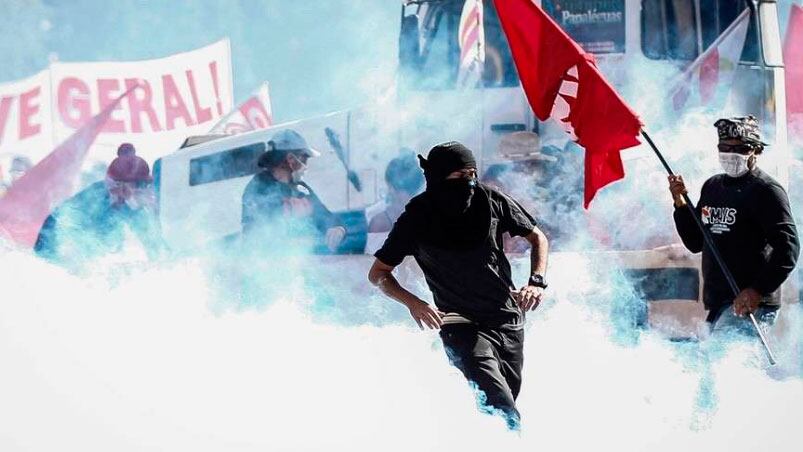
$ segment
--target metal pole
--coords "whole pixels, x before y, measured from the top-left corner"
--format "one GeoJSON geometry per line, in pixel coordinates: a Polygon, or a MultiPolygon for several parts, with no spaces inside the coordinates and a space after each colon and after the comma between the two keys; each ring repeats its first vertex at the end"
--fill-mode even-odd
{"type": "MultiPolygon", "coordinates": [[[[683,196],[686,206],[700,231],[701,231],[704,241],[715,261],[722,271],[733,293],[734,297],[738,296],[740,290],[727,266],[722,259],[708,231],[705,229],[697,215],[696,210],[690,199],[685,192],[683,196]]],[[[768,360],[771,365],[775,365],[777,361],[764,333],[753,314],[749,312],[749,318],[759,337],[767,356],[768,360]]],[[[642,129],[641,133],[653,150],[670,176],[675,175],[649,135],[642,129]]]]}

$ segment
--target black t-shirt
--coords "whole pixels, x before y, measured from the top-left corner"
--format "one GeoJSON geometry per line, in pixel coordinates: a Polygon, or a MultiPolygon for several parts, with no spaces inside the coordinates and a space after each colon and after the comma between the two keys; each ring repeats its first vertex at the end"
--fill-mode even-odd
{"type": "Polygon", "coordinates": [[[432,233],[434,213],[430,194],[426,192],[413,198],[395,224],[382,248],[375,253],[375,257],[387,265],[398,266],[406,256],[412,255],[421,268],[434,298],[435,305],[443,312],[457,314],[481,325],[497,328],[519,328],[523,323],[523,314],[514,301],[510,292],[515,289],[511,279],[511,267],[503,251],[502,235],[506,232],[513,236],[527,236],[534,230],[536,223],[520,204],[505,194],[480,184],[475,191],[471,207],[488,211],[490,218],[487,236],[475,246],[463,248],[444,247],[431,237],[440,235],[432,233]]]}
{"type": "MultiPolygon", "coordinates": [[[[722,174],[714,176],[704,183],[695,213],[709,233],[725,263],[733,275],[739,289],[752,288],[764,295],[767,303],[772,303],[768,296],[778,288],[795,267],[799,252],[799,244],[797,232],[786,192],[774,179],[757,168],[742,176],[735,178],[722,174]]],[[[685,246],[692,252],[703,252],[702,272],[704,281],[704,301],[707,309],[714,312],[733,301],[733,293],[719,267],[704,242],[702,234],[697,227],[687,207],[675,208],[674,217],[677,230],[685,246]]]]}

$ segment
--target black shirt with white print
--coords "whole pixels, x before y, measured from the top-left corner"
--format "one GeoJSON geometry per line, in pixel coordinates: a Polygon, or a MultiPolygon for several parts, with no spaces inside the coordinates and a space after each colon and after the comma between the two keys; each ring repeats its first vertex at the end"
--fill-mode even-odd
{"type": "MultiPolygon", "coordinates": [[[[721,174],[712,177],[704,183],[696,211],[705,229],[707,229],[726,265],[733,275],[739,289],[753,288],[764,297],[764,303],[772,305],[779,303],[770,298],[794,268],[799,254],[799,239],[786,192],[778,182],[757,167],[746,174],[736,178],[721,174]]],[[[719,312],[722,307],[732,303],[734,296],[722,272],[704,242],[702,234],[697,227],[686,206],[674,209],[674,218],[677,230],[686,248],[695,253],[702,251],[702,273],[704,281],[704,304],[711,314],[719,312]]]]}
{"type": "Polygon", "coordinates": [[[381,249],[374,256],[386,265],[398,266],[406,256],[413,256],[423,272],[428,285],[433,294],[435,304],[442,312],[456,314],[482,326],[511,330],[520,329],[523,325],[524,316],[510,293],[515,289],[512,281],[510,264],[503,251],[503,235],[506,231],[512,236],[527,236],[535,229],[536,222],[519,203],[501,192],[479,183],[473,197],[471,209],[477,209],[483,212],[488,233],[473,246],[456,248],[445,244],[442,235],[433,230],[438,226],[432,222],[437,216],[429,193],[425,192],[412,199],[394,225],[381,249]]]}

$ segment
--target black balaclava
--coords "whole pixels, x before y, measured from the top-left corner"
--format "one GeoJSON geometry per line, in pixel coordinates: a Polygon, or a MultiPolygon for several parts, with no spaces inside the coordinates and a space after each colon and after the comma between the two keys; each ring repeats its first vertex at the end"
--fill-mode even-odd
{"type": "Polygon", "coordinates": [[[458,216],[466,212],[470,206],[474,191],[474,183],[463,178],[453,179],[446,179],[450,174],[456,171],[472,168],[476,170],[476,161],[471,150],[458,142],[454,141],[440,144],[431,149],[426,160],[422,155],[418,156],[426,181],[426,190],[430,195],[435,203],[439,212],[448,217],[458,216]]]}
{"type": "Polygon", "coordinates": [[[420,155],[418,157],[425,176],[427,186],[427,190],[436,187],[445,180],[448,175],[455,171],[470,168],[477,168],[476,161],[472,152],[462,144],[456,141],[452,141],[437,145],[431,149],[426,159],[420,155]]]}
{"type": "Polygon", "coordinates": [[[481,198],[483,202],[474,202],[476,182],[465,178],[445,179],[453,172],[471,168],[476,169],[476,161],[471,151],[459,142],[448,142],[436,146],[431,149],[426,159],[419,154],[420,165],[424,171],[426,183],[425,195],[429,197],[432,206],[429,238],[434,245],[451,249],[467,249],[475,247],[487,238],[490,224],[490,209],[485,198],[481,198]]]}

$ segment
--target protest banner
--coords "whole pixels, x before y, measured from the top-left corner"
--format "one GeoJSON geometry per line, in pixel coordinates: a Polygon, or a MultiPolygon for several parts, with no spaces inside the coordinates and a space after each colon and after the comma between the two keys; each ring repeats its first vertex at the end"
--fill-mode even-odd
{"type": "Polygon", "coordinates": [[[109,160],[115,156],[113,151],[122,142],[131,142],[137,147],[139,155],[151,161],[177,148],[188,135],[205,133],[233,108],[232,74],[229,41],[222,40],[202,48],[162,58],[142,61],[54,63],[46,70],[28,79],[0,85],[0,153],[28,156],[34,162],[38,161],[126,90],[136,85],[141,86],[117,106],[98,137],[94,148],[110,148],[107,156],[102,149],[89,154],[89,160],[109,160]]]}

